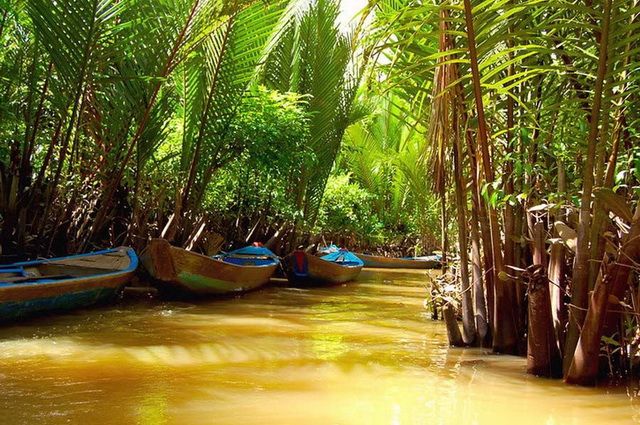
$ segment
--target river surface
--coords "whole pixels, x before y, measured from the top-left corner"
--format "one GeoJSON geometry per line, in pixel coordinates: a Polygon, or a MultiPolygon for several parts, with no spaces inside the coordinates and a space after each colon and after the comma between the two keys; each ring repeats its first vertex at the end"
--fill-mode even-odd
{"type": "Polygon", "coordinates": [[[424,307],[426,272],[390,272],[364,271],[357,282],[337,287],[302,290],[275,286],[234,299],[199,302],[125,302],[120,305],[34,319],[0,330],[0,424],[186,424],[475,424],[623,424],[640,422],[640,404],[632,390],[623,387],[590,389],[569,387],[560,382],[527,376],[523,358],[490,355],[479,350],[449,349],[443,324],[431,321],[424,307]]]}

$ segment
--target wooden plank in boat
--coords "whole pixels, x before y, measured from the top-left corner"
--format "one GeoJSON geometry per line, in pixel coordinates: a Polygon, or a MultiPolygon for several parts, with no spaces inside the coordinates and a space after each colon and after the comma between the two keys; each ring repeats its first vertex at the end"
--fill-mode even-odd
{"type": "Polygon", "coordinates": [[[130,259],[125,251],[116,252],[92,256],[71,258],[45,262],[47,264],[54,265],[80,267],[85,267],[94,269],[111,270],[123,270],[129,267],[130,259]]]}

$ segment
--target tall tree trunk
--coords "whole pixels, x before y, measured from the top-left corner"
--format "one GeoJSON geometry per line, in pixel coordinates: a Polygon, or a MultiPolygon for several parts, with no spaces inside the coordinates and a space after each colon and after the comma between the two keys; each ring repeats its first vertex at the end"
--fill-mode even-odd
{"type": "Polygon", "coordinates": [[[587,151],[583,167],[583,183],[577,235],[576,253],[573,270],[572,291],[572,304],[576,307],[570,311],[570,318],[564,360],[564,371],[566,375],[571,365],[583,322],[585,317],[584,310],[587,306],[589,283],[589,261],[590,257],[589,242],[591,227],[591,198],[593,190],[595,161],[598,131],[601,110],[603,86],[607,71],[607,61],[609,32],[612,0],[605,0],[604,14],[603,18],[597,78],[595,84],[594,95],[589,132],[587,142],[587,151]]]}
{"type": "Polygon", "coordinates": [[[442,261],[442,268],[441,270],[443,275],[447,273],[448,267],[448,258],[449,244],[447,228],[448,221],[447,206],[447,199],[446,190],[441,193],[441,239],[442,261]]]}
{"type": "Polygon", "coordinates": [[[477,333],[474,319],[472,289],[469,279],[469,268],[467,226],[467,207],[466,184],[463,172],[463,166],[461,156],[461,143],[460,139],[458,117],[454,109],[453,125],[454,131],[454,141],[453,145],[455,188],[457,209],[458,237],[460,261],[460,272],[461,278],[462,300],[463,338],[465,344],[470,345],[475,342],[477,333]]]}
{"type": "Polygon", "coordinates": [[[474,311],[476,328],[478,333],[478,343],[483,346],[490,343],[490,324],[487,309],[487,302],[485,292],[484,281],[482,269],[481,246],[479,232],[479,223],[476,205],[472,204],[472,209],[470,227],[472,245],[471,250],[471,256],[473,275],[473,279],[474,311]]]}
{"type": "Polygon", "coordinates": [[[565,252],[566,248],[562,242],[556,242],[551,245],[551,251],[549,261],[548,272],[551,312],[556,342],[559,353],[564,353],[565,331],[567,320],[567,312],[564,300],[564,296],[566,288],[565,271],[565,252]]]}
{"type": "MultiPolygon", "coordinates": [[[[494,302],[493,265],[490,233],[489,228],[489,223],[486,214],[486,209],[481,193],[478,160],[478,155],[473,142],[473,136],[471,131],[467,130],[465,137],[470,164],[471,184],[472,212],[472,233],[475,226],[477,241],[477,256],[479,263],[484,266],[484,275],[480,269],[478,272],[481,279],[473,281],[478,287],[475,298],[476,315],[480,315],[480,320],[484,319],[488,327],[487,331],[482,338],[484,344],[484,337],[491,336],[490,328],[494,322],[494,302]],[[480,247],[485,254],[481,255],[480,247]]],[[[468,118],[466,110],[462,109],[463,122],[468,122],[468,118]]],[[[465,103],[463,101],[460,108],[464,108],[465,103]]],[[[462,98],[461,90],[458,95],[462,98]]],[[[478,323],[478,330],[482,328],[478,323]]]]}
{"type": "MultiPolygon", "coordinates": [[[[513,310],[513,300],[508,298],[508,292],[504,288],[505,282],[500,281],[499,277],[504,271],[498,215],[496,209],[488,204],[491,243],[493,254],[493,277],[495,293],[493,347],[495,352],[516,353],[518,346],[516,327],[516,322],[513,310]]],[[[485,180],[489,183],[495,181],[488,140],[488,132],[484,112],[475,37],[471,0],[464,0],[465,18],[468,38],[470,62],[472,74],[473,86],[478,122],[478,142],[482,158],[482,162],[485,180]]],[[[493,193],[489,185],[489,194],[493,193]]]]}

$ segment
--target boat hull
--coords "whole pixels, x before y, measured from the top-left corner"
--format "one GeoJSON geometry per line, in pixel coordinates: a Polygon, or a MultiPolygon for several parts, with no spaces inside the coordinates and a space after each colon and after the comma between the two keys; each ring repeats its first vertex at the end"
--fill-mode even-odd
{"type": "Polygon", "coordinates": [[[294,285],[305,286],[332,285],[345,283],[356,279],[362,270],[362,266],[346,266],[323,260],[319,257],[307,253],[303,253],[306,264],[306,270],[302,273],[297,270],[296,265],[296,259],[294,254],[287,256],[284,261],[285,269],[289,282],[294,285]]]}
{"type": "Polygon", "coordinates": [[[357,253],[356,255],[364,262],[364,267],[371,268],[405,269],[432,269],[439,268],[441,265],[439,261],[433,260],[422,260],[403,258],[394,258],[357,253]]]}
{"type": "Polygon", "coordinates": [[[185,295],[227,295],[254,290],[268,283],[278,264],[259,266],[242,266],[226,262],[172,246],[166,241],[161,239],[153,239],[141,255],[141,261],[145,268],[156,281],[161,289],[185,295]]]}
{"type": "MultiPolygon", "coordinates": [[[[13,283],[0,285],[0,321],[4,322],[11,321],[46,312],[71,310],[106,303],[115,299],[125,285],[132,278],[138,263],[137,257],[134,251],[128,248],[119,248],[108,251],[127,255],[129,262],[125,269],[106,271],[101,274],[62,279],[58,281],[44,281],[40,283],[13,283]]],[[[35,268],[39,265],[60,267],[66,260],[62,258],[19,263],[15,265],[28,269],[35,268]]],[[[69,257],[69,261],[77,263],[83,261],[87,264],[91,264],[92,257],[98,257],[100,253],[94,253],[69,257]]]]}

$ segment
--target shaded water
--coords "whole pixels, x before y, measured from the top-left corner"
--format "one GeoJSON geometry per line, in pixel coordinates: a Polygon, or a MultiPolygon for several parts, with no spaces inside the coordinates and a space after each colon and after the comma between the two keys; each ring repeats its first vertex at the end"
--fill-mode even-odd
{"type": "Polygon", "coordinates": [[[485,355],[479,350],[449,349],[443,324],[430,321],[423,307],[425,272],[364,272],[358,282],[338,287],[301,290],[274,286],[236,299],[189,303],[138,303],[37,319],[0,330],[0,424],[276,424],[591,424],[640,422],[640,404],[624,389],[589,389],[568,387],[559,382],[528,377],[524,373],[524,358],[485,355]]]}

